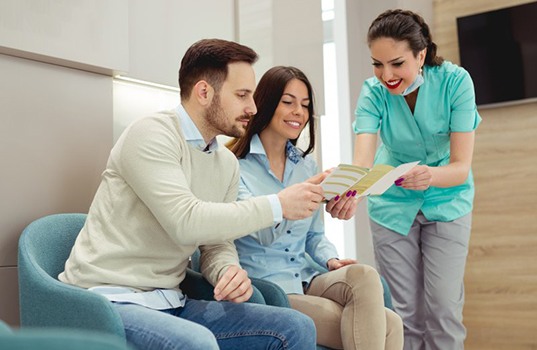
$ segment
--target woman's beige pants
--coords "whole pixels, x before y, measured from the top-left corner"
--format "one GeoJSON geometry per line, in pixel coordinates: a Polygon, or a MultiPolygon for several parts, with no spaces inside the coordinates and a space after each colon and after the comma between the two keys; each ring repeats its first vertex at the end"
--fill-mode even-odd
{"type": "Polygon", "coordinates": [[[302,312],[313,319],[317,329],[317,343],[334,349],[387,350],[401,350],[403,346],[403,325],[400,317],[392,311],[384,307],[382,284],[378,273],[371,266],[360,264],[353,264],[320,275],[314,278],[306,291],[306,295],[288,294],[292,308],[302,312]]]}

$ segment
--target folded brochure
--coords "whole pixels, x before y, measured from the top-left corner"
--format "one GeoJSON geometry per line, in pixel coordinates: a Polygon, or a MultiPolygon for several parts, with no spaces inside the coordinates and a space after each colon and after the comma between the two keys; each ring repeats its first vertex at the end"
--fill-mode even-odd
{"type": "Polygon", "coordinates": [[[330,200],[336,196],[344,194],[350,190],[357,191],[356,197],[372,195],[381,195],[393,184],[395,180],[418,164],[419,161],[402,164],[396,167],[384,164],[380,164],[374,165],[371,169],[349,164],[339,164],[321,184],[323,188],[325,199],[330,200]]]}

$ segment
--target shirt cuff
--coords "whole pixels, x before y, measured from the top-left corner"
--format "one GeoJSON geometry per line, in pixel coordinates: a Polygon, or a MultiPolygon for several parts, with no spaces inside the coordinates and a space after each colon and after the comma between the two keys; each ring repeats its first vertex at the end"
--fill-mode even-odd
{"type": "Polygon", "coordinates": [[[273,217],[274,224],[279,223],[283,220],[283,214],[281,204],[277,195],[275,194],[270,194],[272,195],[267,195],[267,198],[269,201],[272,209],[273,217]]]}

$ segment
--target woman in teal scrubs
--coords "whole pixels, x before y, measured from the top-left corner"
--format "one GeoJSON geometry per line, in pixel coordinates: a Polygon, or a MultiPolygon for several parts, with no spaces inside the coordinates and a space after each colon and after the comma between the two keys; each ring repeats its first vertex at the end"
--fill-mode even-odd
{"type": "Polygon", "coordinates": [[[377,163],[395,165],[420,160],[420,164],[395,181],[395,185],[381,196],[368,198],[368,207],[376,257],[380,272],[386,278],[393,293],[395,311],[403,318],[405,330],[405,349],[463,349],[466,330],[462,323],[462,312],[464,301],[463,279],[471,227],[471,216],[474,194],[474,186],[471,168],[475,131],[481,120],[476,108],[473,84],[468,72],[436,55],[436,45],[432,41],[429,27],[420,16],[413,12],[401,10],[389,10],[376,17],[368,30],[368,40],[375,77],[365,80],[358,100],[353,127],[356,134],[354,164],[369,167],[377,163]],[[378,134],[382,142],[378,145],[378,134]]]}

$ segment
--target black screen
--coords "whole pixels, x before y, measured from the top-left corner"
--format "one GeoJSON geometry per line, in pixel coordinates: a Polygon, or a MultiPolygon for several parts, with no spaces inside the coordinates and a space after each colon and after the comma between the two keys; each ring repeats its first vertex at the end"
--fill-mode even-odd
{"type": "Polygon", "coordinates": [[[457,18],[457,26],[461,66],[468,70],[474,82],[476,95],[476,103],[480,105],[514,101],[537,97],[537,1],[528,4],[457,18]]]}

